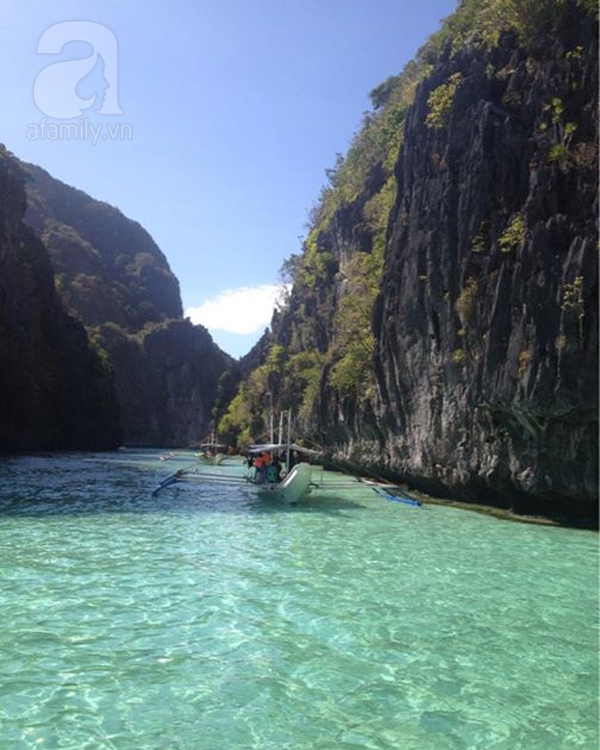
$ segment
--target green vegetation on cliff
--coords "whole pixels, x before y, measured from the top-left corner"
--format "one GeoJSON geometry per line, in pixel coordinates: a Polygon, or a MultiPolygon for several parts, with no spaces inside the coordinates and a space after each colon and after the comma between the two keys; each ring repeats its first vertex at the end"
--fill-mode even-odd
{"type": "Polygon", "coordinates": [[[147,324],[183,316],[178,283],[169,267],[166,258],[148,233],[136,222],[129,219],[113,206],[93,199],[85,193],[59,181],[37,166],[22,163],[21,167],[26,180],[28,203],[26,219],[48,248],[55,271],[56,285],[66,309],[88,327],[111,321],[131,331],[135,331],[147,324]]]}
{"type": "MultiPolygon", "coordinates": [[[[586,48],[584,14],[596,15],[596,3],[585,0],[464,0],[398,76],[392,76],[371,92],[372,110],[365,117],[346,155],[338,155],[316,206],[312,209],[302,251],[285,263],[284,276],[293,286],[273,318],[268,352],[245,379],[220,426],[242,443],[266,436],[270,410],[291,407],[300,420],[299,431],[317,440],[354,446],[370,430],[369,439],[381,440],[382,424],[396,419],[400,424],[390,443],[399,438],[407,398],[439,410],[422,420],[434,422],[454,391],[467,390],[488,349],[504,358],[511,375],[502,382],[517,384],[524,399],[534,390],[532,374],[541,359],[528,330],[519,333],[516,313],[497,334],[488,331],[493,284],[523,274],[559,274],[559,266],[540,271],[529,256],[532,241],[539,245],[543,224],[558,208],[546,205],[544,219],[532,215],[525,204],[526,187],[517,195],[502,187],[540,168],[538,178],[553,184],[569,183],[575,195],[594,172],[598,151],[590,126],[590,111],[584,96],[586,48]],[[446,218],[460,212],[465,182],[453,183],[455,176],[490,169],[490,186],[457,231],[451,218],[449,234],[441,236],[446,218]],[[391,379],[405,387],[415,350],[430,344],[423,386],[428,395],[401,392],[392,399],[386,383],[391,379]],[[410,203],[404,182],[409,179],[439,187],[437,203],[410,203]],[[384,370],[378,353],[383,337],[397,347],[397,326],[411,329],[393,356],[394,370],[384,370]],[[507,149],[499,166],[490,155],[499,129],[508,125],[516,154],[507,149]],[[475,151],[465,153],[469,112],[471,122],[484,122],[475,151]],[[389,291],[410,265],[415,267],[402,298],[393,298],[389,291]],[[442,268],[434,263],[442,245],[452,245],[452,256],[442,268]],[[396,262],[403,242],[412,249],[411,261],[396,262]],[[407,132],[412,136],[413,150],[406,150],[407,132]],[[547,80],[550,63],[555,73],[550,85],[547,80]],[[388,299],[385,315],[381,313],[381,300],[388,299]]],[[[583,335],[574,300],[575,279],[585,276],[574,267],[554,300],[552,316],[560,315],[560,304],[576,328],[551,337],[561,358],[583,335]]],[[[506,298],[500,302],[509,310],[529,309],[529,300],[506,298]]],[[[414,449],[414,455],[435,463],[440,443],[430,450],[414,449]]],[[[588,278],[578,286],[590,295],[588,278]]],[[[496,307],[492,313],[500,320],[502,308],[496,307]]]]}
{"type": "Polygon", "coordinates": [[[183,319],[179,285],[164,255],[147,231],[116,208],[59,181],[37,166],[20,163],[19,170],[27,191],[27,222],[48,249],[54,275],[54,287],[69,314],[84,324],[92,347],[112,376],[111,381],[120,409],[120,418],[124,442],[129,445],[188,445],[201,439],[210,428],[212,409],[221,375],[230,365],[230,358],[219,350],[206,330],[183,319]]]}

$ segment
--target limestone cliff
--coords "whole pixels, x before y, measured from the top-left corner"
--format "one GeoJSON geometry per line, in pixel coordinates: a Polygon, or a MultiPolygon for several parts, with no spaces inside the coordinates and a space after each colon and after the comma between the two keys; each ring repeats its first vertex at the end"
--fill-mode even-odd
{"type": "Polygon", "coordinates": [[[49,249],[56,285],[65,308],[85,325],[91,341],[113,371],[124,444],[140,446],[185,446],[204,437],[210,429],[211,413],[221,375],[232,361],[214,343],[206,330],[183,319],[179,285],[164,255],[150,236],[138,223],[124,216],[119,210],[59,181],[40,168],[29,164],[22,164],[28,199],[27,221],[49,249]]]}
{"type": "Polygon", "coordinates": [[[372,92],[373,107],[345,158],[340,156],[312,216],[310,230],[300,254],[289,259],[285,269],[294,285],[285,307],[274,315],[269,349],[233,401],[224,423],[250,433],[264,423],[268,391],[278,406],[295,408],[298,431],[328,446],[338,458],[429,492],[587,524],[597,520],[597,155],[597,24],[594,4],[578,0],[550,0],[536,4],[515,0],[465,0],[399,76],[393,76],[372,92]]]}
{"type": "Polygon", "coordinates": [[[36,165],[21,163],[25,175],[28,201],[26,220],[49,249],[56,276],[56,283],[65,307],[88,326],[98,325],[110,320],[128,330],[138,330],[146,324],[183,316],[178,282],[170,269],[165,256],[145,229],[109,204],[94,199],[84,192],[63,183],[36,165]]]}
{"type": "Polygon", "coordinates": [[[379,391],[377,414],[382,441],[362,448],[373,460],[426,488],[512,506],[519,512],[593,516],[597,498],[597,161],[597,46],[594,25],[581,14],[573,14],[561,27],[561,35],[540,34],[525,48],[508,35],[492,52],[484,53],[469,47],[452,56],[448,48],[431,76],[421,85],[407,120],[403,149],[396,166],[398,197],[391,213],[382,287],[373,318],[377,343],[375,361],[379,391]],[[426,125],[434,91],[454,78],[458,82],[444,124],[437,128],[426,125]]]}
{"type": "Polygon", "coordinates": [[[2,147],[0,151],[0,452],[27,451],[45,449],[104,449],[119,446],[118,412],[109,372],[89,345],[83,326],[64,312],[55,291],[52,269],[46,248],[22,220],[27,206],[23,178],[18,162],[2,147]]]}
{"type": "Polygon", "coordinates": [[[115,389],[121,409],[125,443],[130,446],[188,446],[199,441],[209,433],[212,417],[212,408],[216,399],[221,376],[231,363],[230,358],[219,350],[204,327],[192,325],[189,320],[170,320],[160,324],[147,326],[135,335],[128,335],[119,327],[109,322],[91,330],[92,340],[107,353],[115,374],[115,389]]]}

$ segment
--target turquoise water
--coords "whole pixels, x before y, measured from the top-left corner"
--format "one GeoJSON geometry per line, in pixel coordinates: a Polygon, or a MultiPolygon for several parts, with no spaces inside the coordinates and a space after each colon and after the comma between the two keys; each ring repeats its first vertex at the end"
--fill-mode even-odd
{"type": "MultiPolygon", "coordinates": [[[[180,463],[161,464],[152,452],[120,452],[106,455],[68,455],[0,460],[0,548],[2,555],[0,654],[0,749],[145,750],[414,750],[561,750],[598,747],[598,543],[593,532],[516,524],[446,507],[413,508],[386,501],[365,488],[315,496],[305,507],[287,508],[265,504],[241,489],[176,484],[152,499],[151,490],[180,463]]],[[[209,471],[242,472],[238,467],[209,471]]]]}

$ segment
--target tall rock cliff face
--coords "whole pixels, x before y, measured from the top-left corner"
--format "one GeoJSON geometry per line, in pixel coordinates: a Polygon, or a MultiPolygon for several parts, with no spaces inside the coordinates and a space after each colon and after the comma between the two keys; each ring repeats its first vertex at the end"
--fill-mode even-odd
{"type": "Polygon", "coordinates": [[[136,222],[124,216],[117,208],[92,198],[85,193],[63,183],[36,165],[21,163],[26,177],[28,204],[26,220],[50,250],[57,285],[66,308],[89,327],[111,321],[129,330],[138,330],[146,324],[183,316],[178,282],[169,267],[166,258],[146,230],[136,222]]]}
{"type": "Polygon", "coordinates": [[[0,451],[25,451],[45,449],[103,449],[117,447],[121,439],[118,424],[118,412],[109,372],[89,345],[83,326],[65,313],[55,292],[52,268],[45,246],[22,221],[27,205],[22,175],[18,162],[2,149],[0,153],[0,451]]]}
{"type": "Polygon", "coordinates": [[[212,416],[211,410],[216,400],[220,379],[231,363],[230,358],[218,349],[205,329],[191,324],[189,320],[169,320],[164,323],[146,327],[134,336],[127,335],[120,327],[110,323],[95,328],[91,335],[96,344],[109,354],[109,360],[115,372],[115,388],[120,405],[126,444],[130,446],[188,446],[200,440],[209,433],[212,416]]]}
{"type": "Polygon", "coordinates": [[[85,325],[90,339],[113,371],[124,444],[134,446],[184,446],[199,440],[207,434],[220,377],[232,361],[214,343],[206,329],[183,319],[179,285],[160,249],[140,225],[124,216],[119,210],[59,181],[35,165],[22,164],[28,195],[27,222],[48,247],[55,276],[56,286],[65,308],[85,325]]]}
{"type": "Polygon", "coordinates": [[[363,449],[374,461],[428,489],[511,506],[520,512],[589,517],[597,510],[597,257],[597,44],[594,25],[580,14],[574,14],[558,36],[538,36],[528,49],[516,45],[514,37],[505,37],[501,45],[486,55],[468,47],[456,55],[444,54],[431,77],[421,85],[406,123],[404,146],[396,167],[398,198],[391,214],[382,288],[373,319],[377,342],[375,361],[380,397],[376,411],[383,440],[363,449]],[[453,79],[458,82],[442,126],[427,127],[433,92],[453,79]]]}
{"type": "Polygon", "coordinates": [[[337,458],[429,492],[582,523],[594,523],[597,516],[597,212],[597,24],[591,3],[573,0],[534,4],[511,0],[487,3],[465,0],[401,75],[389,79],[372,93],[374,107],[348,153],[331,172],[301,254],[287,261],[293,287],[285,308],[274,315],[269,349],[232,403],[227,422],[252,433],[268,409],[267,391],[281,408],[294,407],[299,432],[330,447],[337,458]]]}

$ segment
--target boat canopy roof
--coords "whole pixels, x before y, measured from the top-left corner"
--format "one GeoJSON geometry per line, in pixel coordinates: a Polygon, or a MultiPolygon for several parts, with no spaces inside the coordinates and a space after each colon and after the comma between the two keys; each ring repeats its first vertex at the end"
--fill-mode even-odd
{"type": "MultiPolygon", "coordinates": [[[[281,450],[288,450],[288,443],[268,443],[266,444],[257,444],[249,446],[247,450],[248,453],[255,453],[259,454],[265,452],[271,452],[281,450]]],[[[294,443],[289,444],[289,450],[311,456],[316,456],[321,455],[321,452],[303,447],[294,443]]]]}

